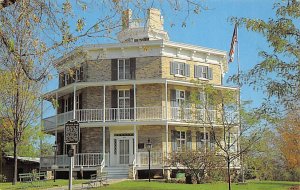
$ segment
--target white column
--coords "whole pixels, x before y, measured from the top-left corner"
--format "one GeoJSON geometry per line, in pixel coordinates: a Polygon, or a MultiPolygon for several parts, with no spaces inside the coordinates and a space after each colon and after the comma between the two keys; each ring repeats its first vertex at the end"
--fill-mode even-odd
{"type": "Polygon", "coordinates": [[[134,126],[134,155],[135,163],[137,160],[137,129],[135,124],[134,126]]]}
{"type": "Polygon", "coordinates": [[[105,129],[107,127],[103,126],[103,140],[102,144],[103,148],[102,146],[102,151],[104,162],[104,166],[106,161],[105,160],[105,144],[106,146],[105,141],[105,136],[106,138],[105,129]]]}
{"type": "MultiPolygon", "coordinates": [[[[106,97],[105,94],[106,90],[106,86],[104,84],[103,89],[103,121],[105,124],[106,114],[105,116],[106,112],[105,114],[106,104],[106,100],[105,102],[106,97]]],[[[104,161],[104,165],[106,161],[105,160],[105,149],[106,143],[105,141],[106,139],[105,126],[103,126],[103,135],[102,139],[103,137],[102,146],[102,152],[104,161]]]]}
{"type": "Polygon", "coordinates": [[[168,88],[167,79],[165,82],[165,103],[166,111],[165,109],[166,115],[166,157],[168,160],[168,141],[169,143],[168,136],[168,88]]]}
{"type": "MultiPolygon", "coordinates": [[[[57,132],[58,118],[58,107],[56,107],[56,121],[55,136],[55,141],[57,145],[57,132]]],[[[56,91],[55,98],[56,96],[55,100],[57,103],[58,99],[58,94],[56,91]]],[[[65,106],[63,105],[62,105],[63,107],[65,106]]]]}
{"type": "Polygon", "coordinates": [[[106,111],[105,113],[106,105],[106,93],[105,95],[106,89],[106,85],[104,85],[103,88],[103,122],[105,122],[106,116],[106,111]]]}
{"type": "MultiPolygon", "coordinates": [[[[40,120],[40,124],[41,126],[40,127],[42,133],[43,127],[43,97],[41,97],[41,111],[40,120]]],[[[40,155],[43,156],[42,153],[42,145],[43,141],[42,143],[42,138],[40,138],[40,155]]],[[[2,159],[1,162],[0,164],[2,164],[2,159]]],[[[40,164],[40,168],[41,170],[41,166],[40,164]]],[[[3,136],[3,131],[2,134],[3,136]]],[[[2,142],[1,145],[2,147],[2,142]]]]}
{"type": "Polygon", "coordinates": [[[167,84],[168,86],[167,81],[166,79],[165,84],[165,105],[166,109],[165,107],[166,117],[167,122],[168,120],[168,88],[167,84]]]}
{"type": "Polygon", "coordinates": [[[134,93],[134,121],[136,121],[136,85],[134,82],[134,91],[133,89],[134,93]]]}
{"type": "MultiPolygon", "coordinates": [[[[136,125],[134,125],[134,157],[136,163],[137,157],[137,132],[136,125]]],[[[134,91],[133,89],[134,93],[134,120],[136,123],[137,118],[136,107],[136,85],[134,82],[134,91]]]]}
{"type": "Polygon", "coordinates": [[[75,121],[76,117],[76,86],[74,83],[73,92],[73,118],[75,121]]]}

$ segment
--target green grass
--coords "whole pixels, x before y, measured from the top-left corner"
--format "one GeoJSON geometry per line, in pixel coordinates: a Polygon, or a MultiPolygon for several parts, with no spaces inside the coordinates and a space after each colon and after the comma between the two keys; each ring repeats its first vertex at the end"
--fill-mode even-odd
{"type": "MultiPolygon", "coordinates": [[[[52,179],[47,181],[36,182],[30,183],[19,183],[19,181],[16,185],[12,185],[12,182],[0,183],[0,190],[32,190],[45,189],[53,187],[67,186],[68,184],[68,180],[56,180],[55,184],[52,179]]],[[[75,180],[74,179],[73,184],[80,184],[87,180],[75,180]]]]}
{"type": "MultiPolygon", "coordinates": [[[[103,188],[103,187],[97,189],[114,190],[169,190],[185,190],[189,189],[196,190],[226,190],[228,184],[224,183],[198,184],[200,185],[194,184],[175,184],[160,182],[156,182],[134,181],[126,181],[122,182],[110,185],[107,187],[103,188]]],[[[232,190],[286,190],[293,186],[298,185],[300,185],[300,183],[295,182],[267,181],[252,181],[242,185],[232,184],[232,190]]]]}

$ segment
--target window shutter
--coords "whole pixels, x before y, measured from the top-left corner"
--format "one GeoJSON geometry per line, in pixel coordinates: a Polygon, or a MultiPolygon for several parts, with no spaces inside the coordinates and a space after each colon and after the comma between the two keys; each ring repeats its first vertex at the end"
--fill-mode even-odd
{"type": "Polygon", "coordinates": [[[80,92],[79,97],[79,109],[82,109],[82,94],[80,92]]]}
{"type": "Polygon", "coordinates": [[[63,98],[58,101],[59,105],[59,112],[57,113],[64,113],[64,99],[63,98]]]}
{"type": "Polygon", "coordinates": [[[111,108],[117,108],[118,106],[118,91],[116,90],[111,90],[111,108]]]}
{"type": "Polygon", "coordinates": [[[199,74],[198,67],[197,65],[194,65],[194,76],[195,78],[199,78],[199,74]]]}
{"type": "Polygon", "coordinates": [[[198,67],[199,77],[199,78],[203,78],[203,71],[204,67],[199,65],[198,67]]]}
{"type": "Polygon", "coordinates": [[[83,81],[83,66],[80,67],[80,73],[79,71],[80,74],[80,78],[79,76],[80,81],[83,81]]]}
{"type": "MultiPolygon", "coordinates": [[[[130,89],[130,108],[134,108],[134,90],[132,89],[130,89]]],[[[134,110],[132,109],[130,109],[130,118],[133,119],[134,119],[134,110]]]]}
{"type": "Polygon", "coordinates": [[[208,70],[208,79],[212,80],[213,79],[213,75],[212,68],[208,68],[207,72],[208,70]]]}
{"type": "Polygon", "coordinates": [[[186,133],[187,137],[187,141],[186,145],[187,147],[186,146],[187,150],[192,150],[192,135],[191,130],[188,130],[186,133]]]}
{"type": "Polygon", "coordinates": [[[171,96],[171,107],[177,107],[176,102],[176,90],[172,89],[170,90],[171,96]]]}
{"type": "Polygon", "coordinates": [[[201,144],[200,133],[198,130],[196,133],[196,148],[198,151],[201,147],[201,144]]]}
{"type": "Polygon", "coordinates": [[[131,79],[136,79],[136,58],[130,58],[130,71],[131,79]]]}
{"type": "Polygon", "coordinates": [[[171,130],[171,137],[172,151],[175,152],[176,152],[177,149],[176,144],[176,133],[175,135],[176,131],[175,130],[171,130]]]}
{"type": "Polygon", "coordinates": [[[175,75],[176,73],[176,63],[174,62],[170,62],[170,73],[171,75],[175,75]]]}
{"type": "Polygon", "coordinates": [[[185,94],[186,98],[185,96],[186,103],[186,107],[189,108],[190,108],[190,101],[191,103],[190,98],[190,91],[185,91],[185,94]]]}
{"type": "Polygon", "coordinates": [[[118,59],[112,59],[111,62],[111,80],[113,81],[118,80],[118,59]]]}
{"type": "Polygon", "coordinates": [[[188,64],[184,64],[185,68],[185,76],[189,77],[190,75],[190,65],[188,64]]]}
{"type": "Polygon", "coordinates": [[[68,111],[72,111],[73,109],[73,95],[70,95],[72,96],[68,98],[68,111]]]}

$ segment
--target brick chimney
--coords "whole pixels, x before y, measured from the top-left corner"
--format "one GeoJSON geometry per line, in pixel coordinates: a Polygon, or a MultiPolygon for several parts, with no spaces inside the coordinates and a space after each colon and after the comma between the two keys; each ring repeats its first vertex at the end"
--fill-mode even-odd
{"type": "Polygon", "coordinates": [[[149,28],[154,29],[163,30],[163,19],[161,15],[160,10],[154,8],[150,8],[149,10],[148,8],[148,21],[147,19],[148,26],[149,28]]]}
{"type": "Polygon", "coordinates": [[[132,13],[131,9],[126,9],[128,10],[124,10],[122,16],[122,27],[123,31],[124,29],[128,29],[129,28],[132,17],[132,13]]]}

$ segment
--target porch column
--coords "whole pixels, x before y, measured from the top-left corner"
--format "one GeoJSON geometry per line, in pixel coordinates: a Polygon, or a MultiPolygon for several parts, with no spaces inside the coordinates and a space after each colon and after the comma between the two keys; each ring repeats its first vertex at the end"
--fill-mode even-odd
{"type": "Polygon", "coordinates": [[[74,83],[73,92],[73,118],[75,121],[76,117],[76,86],[74,83]]]}
{"type": "Polygon", "coordinates": [[[165,107],[166,119],[166,152],[165,150],[166,154],[166,158],[168,159],[168,88],[167,79],[165,82],[165,105],[166,109],[165,107]]]}
{"type": "MultiPolygon", "coordinates": [[[[55,129],[55,142],[57,145],[57,132],[58,118],[58,107],[56,107],[56,114],[55,129]]],[[[58,100],[58,94],[56,91],[55,98],[56,103],[58,100]]],[[[64,106],[63,104],[62,106],[64,106]]]]}
{"type": "MultiPolygon", "coordinates": [[[[137,134],[136,125],[134,125],[134,159],[136,163],[137,157],[137,134]]],[[[133,87],[134,95],[134,120],[136,123],[137,118],[136,115],[137,117],[136,108],[136,85],[134,82],[134,89],[133,87]]]]}
{"type": "MultiPolygon", "coordinates": [[[[41,124],[40,124],[41,126],[40,127],[41,133],[43,129],[43,97],[41,97],[41,117],[40,115],[41,122],[40,120],[41,124]]],[[[40,155],[43,156],[42,153],[42,138],[40,138],[40,155]]],[[[1,161],[0,164],[1,164],[0,168],[1,168],[0,172],[2,173],[2,160],[1,161]]],[[[39,168],[41,169],[41,163],[39,168]]],[[[1,158],[0,159],[2,159],[2,156],[1,154],[1,158]]],[[[3,137],[3,133],[2,131],[2,135],[3,137]]],[[[2,143],[1,144],[2,146],[2,143]]]]}
{"type": "MultiPolygon", "coordinates": [[[[103,125],[103,135],[102,139],[103,137],[102,141],[103,139],[102,144],[102,152],[104,163],[104,167],[105,165],[105,145],[106,147],[105,140],[106,136],[105,131],[105,125],[103,125]]],[[[106,111],[105,113],[106,105],[106,100],[105,102],[106,97],[105,95],[106,89],[106,85],[104,85],[103,88],[103,123],[105,123],[106,115],[105,117],[106,111]]]]}

